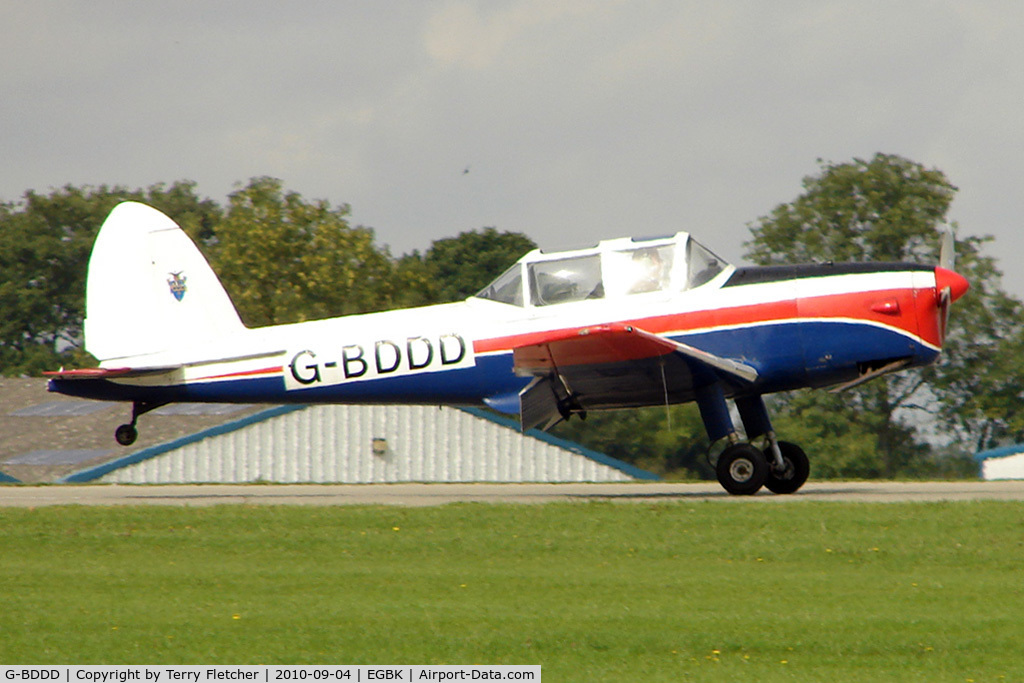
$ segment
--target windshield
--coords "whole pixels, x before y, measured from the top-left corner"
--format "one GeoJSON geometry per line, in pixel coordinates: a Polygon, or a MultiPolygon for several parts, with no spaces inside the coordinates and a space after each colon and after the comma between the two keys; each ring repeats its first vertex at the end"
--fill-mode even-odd
{"type": "Polygon", "coordinates": [[[725,262],[690,237],[687,243],[688,274],[687,289],[698,287],[710,281],[725,268],[725,262]]]}
{"type": "Polygon", "coordinates": [[[578,255],[556,258],[540,253],[533,255],[514,265],[477,294],[475,297],[520,307],[532,306],[536,307],[598,299],[614,299],[649,293],[682,291],[699,287],[707,283],[728,267],[728,263],[692,239],[674,239],[671,243],[647,241],[645,246],[637,245],[635,241],[616,240],[599,250],[578,255]],[[525,295],[527,282],[530,296],[525,295]]]}
{"type": "Polygon", "coordinates": [[[521,266],[517,263],[475,296],[479,298],[491,300],[522,307],[524,305],[522,283],[521,266]]]}

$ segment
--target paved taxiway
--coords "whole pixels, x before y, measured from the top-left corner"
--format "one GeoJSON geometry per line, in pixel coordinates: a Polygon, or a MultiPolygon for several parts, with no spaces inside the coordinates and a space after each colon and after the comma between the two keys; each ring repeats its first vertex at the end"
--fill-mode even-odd
{"type": "Polygon", "coordinates": [[[187,505],[195,506],[229,504],[266,505],[374,505],[432,506],[459,502],[504,503],[541,503],[559,501],[607,500],[629,502],[678,501],[768,502],[797,501],[893,502],[963,500],[1024,500],[1024,481],[968,482],[809,482],[798,494],[778,497],[765,491],[753,497],[728,496],[716,483],[533,484],[418,484],[340,485],[305,484],[287,485],[96,485],[0,486],[0,506],[30,507],[56,505],[187,505]]]}

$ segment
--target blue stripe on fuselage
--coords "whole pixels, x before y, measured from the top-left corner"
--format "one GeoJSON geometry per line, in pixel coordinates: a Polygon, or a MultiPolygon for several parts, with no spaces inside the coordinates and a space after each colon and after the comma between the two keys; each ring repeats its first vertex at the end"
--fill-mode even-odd
{"type": "Polygon", "coordinates": [[[851,380],[858,376],[858,364],[910,357],[912,365],[927,365],[936,359],[938,351],[895,329],[857,322],[816,320],[757,325],[735,329],[726,329],[679,335],[675,339],[722,357],[750,364],[758,370],[759,376],[753,388],[760,393],[769,393],[807,386],[819,387],[851,380]]]}
{"type": "MultiPolygon", "coordinates": [[[[107,380],[50,380],[49,390],[74,396],[97,399],[131,401],[287,403],[403,403],[477,405],[486,397],[515,394],[530,381],[513,373],[511,351],[477,357],[473,367],[308,387],[286,392],[283,376],[159,386],[122,384],[107,380]]],[[[888,328],[847,321],[802,321],[789,323],[778,323],[677,335],[672,338],[724,358],[734,359],[755,366],[760,376],[751,388],[758,393],[768,393],[808,386],[824,386],[856,378],[859,363],[909,357],[916,366],[932,362],[939,352],[908,336],[888,328]]]]}
{"type": "Polygon", "coordinates": [[[422,372],[362,381],[318,385],[287,391],[283,376],[202,382],[174,385],[158,386],[130,384],[101,379],[49,380],[49,391],[84,398],[125,401],[286,403],[382,403],[480,405],[483,398],[501,393],[516,393],[528,384],[529,378],[517,377],[512,370],[512,356],[510,352],[505,354],[477,356],[475,366],[435,372],[422,372]]]}

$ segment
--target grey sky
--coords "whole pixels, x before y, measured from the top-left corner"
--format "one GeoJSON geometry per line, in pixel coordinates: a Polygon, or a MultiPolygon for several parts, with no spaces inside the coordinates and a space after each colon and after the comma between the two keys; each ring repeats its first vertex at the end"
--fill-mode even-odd
{"type": "Polygon", "coordinates": [[[818,170],[817,158],[840,162],[886,151],[944,170],[960,191],[950,214],[966,234],[994,234],[1008,292],[1024,297],[1024,275],[1015,267],[1024,245],[1016,220],[1024,211],[1021,177],[1024,130],[1019,112],[1024,101],[1024,4],[1006,1],[762,2],[600,2],[536,0],[404,2],[60,2],[5,0],[0,13],[0,200],[16,200],[27,188],[45,192],[65,184],[122,184],[135,187],[181,179],[197,180],[199,193],[219,199],[252,176],[273,175],[306,197],[351,204],[354,222],[373,227],[395,254],[428,247],[431,240],[486,226],[524,232],[545,247],[558,248],[609,237],[690,231],[725,258],[740,262],[750,222],[799,194],[801,178],[818,170]]]}

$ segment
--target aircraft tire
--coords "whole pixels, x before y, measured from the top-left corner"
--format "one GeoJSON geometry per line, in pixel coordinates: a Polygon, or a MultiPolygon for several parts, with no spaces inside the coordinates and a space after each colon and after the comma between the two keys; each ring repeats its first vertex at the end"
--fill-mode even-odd
{"type": "MultiPolygon", "coordinates": [[[[807,481],[809,474],[809,461],[808,457],[801,447],[789,442],[779,441],[778,445],[786,467],[784,472],[778,474],[770,467],[764,486],[775,494],[790,494],[795,492],[807,481]]],[[[766,459],[770,460],[774,457],[768,448],[764,452],[766,459]]]]}
{"type": "Polygon", "coordinates": [[[748,443],[738,443],[727,447],[719,456],[716,466],[716,474],[720,483],[727,492],[733,495],[753,495],[763,486],[770,470],[766,457],[760,450],[748,443]]]}
{"type": "Polygon", "coordinates": [[[128,446],[134,443],[138,436],[137,428],[130,424],[121,424],[115,431],[115,439],[117,443],[123,446],[128,446]]]}

